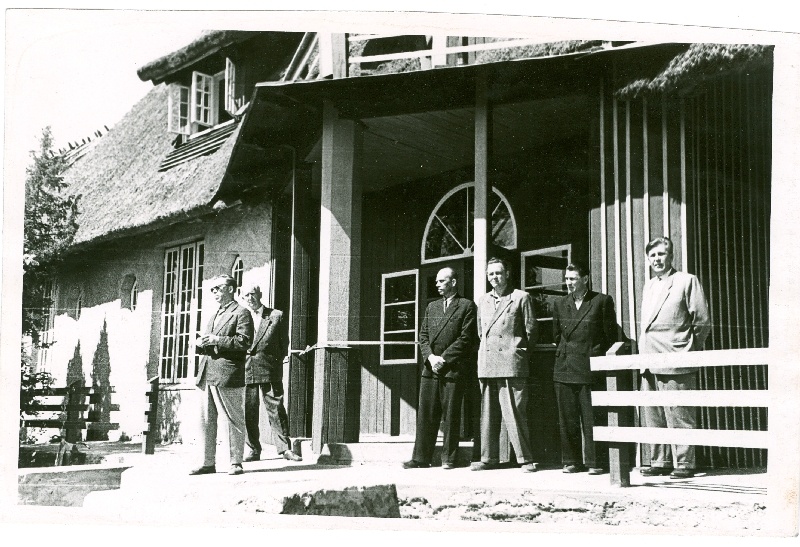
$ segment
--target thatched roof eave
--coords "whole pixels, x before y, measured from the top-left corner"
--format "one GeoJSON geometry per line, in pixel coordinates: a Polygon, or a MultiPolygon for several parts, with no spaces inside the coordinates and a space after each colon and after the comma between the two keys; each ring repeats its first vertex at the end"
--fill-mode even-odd
{"type": "Polygon", "coordinates": [[[178,50],[154,60],[141,67],[137,71],[139,78],[143,81],[151,80],[155,85],[164,81],[169,75],[179,71],[229,46],[246,40],[257,34],[257,31],[214,30],[202,33],[199,37],[189,44],[178,50]]]}

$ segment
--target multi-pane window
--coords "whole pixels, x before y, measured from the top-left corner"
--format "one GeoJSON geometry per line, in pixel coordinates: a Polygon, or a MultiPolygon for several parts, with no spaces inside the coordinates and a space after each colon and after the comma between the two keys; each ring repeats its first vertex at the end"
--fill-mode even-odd
{"type": "Polygon", "coordinates": [[[190,87],[174,84],[169,87],[168,104],[168,131],[187,135],[191,133],[189,110],[190,87]]]}
{"type": "Polygon", "coordinates": [[[416,334],[418,330],[418,270],[411,270],[382,275],[381,330],[381,364],[391,364],[416,363],[417,357],[416,334]],[[384,342],[396,342],[388,344],[384,342]]]}
{"type": "MultiPolygon", "coordinates": [[[[474,249],[474,183],[467,183],[457,187],[444,196],[434,210],[428,221],[424,234],[421,255],[423,264],[465,256],[472,256],[474,249]]],[[[488,212],[491,219],[491,244],[507,249],[516,249],[517,232],[515,220],[508,201],[495,187],[488,194],[488,212]]]]}
{"type": "Polygon", "coordinates": [[[192,74],[191,99],[191,121],[198,124],[209,127],[215,125],[215,111],[214,107],[216,94],[213,77],[196,71],[192,74]]]}
{"type": "Polygon", "coordinates": [[[535,311],[539,325],[539,344],[550,344],[554,342],[552,335],[553,307],[556,300],[568,293],[564,281],[564,273],[567,266],[570,262],[571,245],[555,247],[523,252],[521,256],[521,287],[532,296],[535,311]]]}
{"type": "Polygon", "coordinates": [[[162,306],[162,324],[160,378],[168,382],[179,382],[195,377],[200,356],[195,355],[193,341],[201,331],[202,292],[201,287],[203,277],[204,245],[201,241],[168,249],[165,254],[164,287],[162,306]]]}

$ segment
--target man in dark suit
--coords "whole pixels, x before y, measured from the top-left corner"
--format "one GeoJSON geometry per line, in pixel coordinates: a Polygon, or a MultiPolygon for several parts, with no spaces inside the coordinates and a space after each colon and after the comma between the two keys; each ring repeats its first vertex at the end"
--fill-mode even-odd
{"type": "Polygon", "coordinates": [[[245,430],[244,416],[245,356],[253,335],[253,323],[249,312],[234,301],[236,282],[232,277],[225,275],[213,278],[211,291],[220,307],[209,321],[203,335],[196,339],[197,352],[203,355],[195,383],[201,390],[201,434],[204,446],[204,461],[202,466],[191,471],[191,475],[216,473],[215,464],[218,414],[222,412],[228,421],[230,464],[230,475],[242,474],[242,460],[245,430]]]}
{"type": "Polygon", "coordinates": [[[554,386],[559,416],[563,472],[575,473],[588,470],[589,474],[596,475],[604,472],[599,462],[593,437],[594,420],[591,395],[593,379],[590,369],[590,357],[603,355],[618,337],[618,332],[613,300],[610,296],[588,290],[589,272],[583,265],[569,264],[565,272],[565,282],[569,294],[556,301],[553,310],[553,326],[554,340],[557,345],[553,376],[554,386]],[[585,449],[585,453],[582,449],[581,430],[585,449]]]}
{"type": "MultiPolygon", "coordinates": [[[[659,237],[649,242],[646,247],[647,259],[653,276],[645,283],[642,300],[641,325],[638,348],[640,354],[697,351],[702,350],[711,328],[708,306],[701,284],[696,276],[675,270],[672,265],[673,257],[673,243],[668,237],[659,237]]],[[[694,446],[651,444],[651,466],[641,468],[640,473],[645,476],[659,476],[669,474],[671,478],[680,479],[694,477],[696,463],[694,446]]],[[[694,390],[697,386],[697,370],[693,368],[642,369],[642,391],[694,390]]],[[[663,407],[653,406],[642,409],[646,427],[695,428],[697,420],[696,407],[670,406],[663,407]]]]}
{"type": "Polygon", "coordinates": [[[403,463],[404,468],[425,468],[430,466],[441,422],[443,435],[442,468],[449,469],[456,467],[459,444],[461,408],[467,379],[475,366],[475,349],[477,340],[476,305],[470,300],[460,297],[457,293],[458,274],[451,268],[443,268],[436,274],[436,289],[442,297],[430,303],[426,310],[420,331],[420,345],[423,362],[420,385],[415,446],[411,460],[403,463]]]}
{"type": "Polygon", "coordinates": [[[283,362],[287,355],[288,344],[286,339],[282,311],[264,306],[261,301],[262,293],[259,285],[251,285],[244,294],[245,302],[250,311],[254,325],[254,333],[253,341],[247,352],[245,371],[245,419],[249,452],[244,461],[256,461],[260,459],[261,451],[259,424],[260,399],[263,400],[272,434],[274,444],[279,455],[290,461],[301,461],[301,457],[291,451],[288,426],[288,417],[283,401],[283,362]]]}
{"type": "Polygon", "coordinates": [[[481,392],[481,417],[480,422],[481,442],[481,461],[472,463],[471,469],[477,471],[499,468],[499,447],[501,423],[505,423],[509,439],[518,462],[524,472],[535,472],[539,468],[533,459],[528,418],[528,378],[530,374],[530,359],[531,351],[537,339],[538,329],[531,298],[527,292],[513,288],[510,284],[511,273],[508,263],[502,259],[492,258],[487,263],[487,279],[493,289],[481,297],[478,303],[478,326],[480,341],[478,360],[478,374],[481,392]]]}

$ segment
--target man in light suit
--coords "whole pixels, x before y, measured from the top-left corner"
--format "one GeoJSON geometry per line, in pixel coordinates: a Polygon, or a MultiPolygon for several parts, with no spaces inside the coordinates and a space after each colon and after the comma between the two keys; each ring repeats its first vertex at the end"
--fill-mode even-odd
{"type": "Polygon", "coordinates": [[[465,383],[475,365],[475,348],[477,344],[476,307],[474,303],[457,294],[458,274],[451,268],[443,268],[436,274],[436,289],[442,297],[430,303],[426,310],[420,331],[420,345],[423,362],[420,385],[415,445],[411,460],[403,463],[404,468],[426,468],[430,465],[441,422],[443,436],[442,469],[452,469],[456,467],[459,444],[461,408],[465,390],[465,383]]]}
{"type": "MultiPolygon", "coordinates": [[[[645,248],[653,277],[645,283],[642,304],[639,352],[643,354],[702,350],[711,328],[707,301],[697,276],[677,271],[672,267],[673,255],[673,244],[669,238],[661,237],[649,242],[645,248]]],[[[651,445],[651,467],[640,469],[643,476],[669,475],[673,478],[689,478],[693,476],[696,465],[694,446],[676,445],[651,445]]],[[[694,390],[697,385],[696,370],[692,368],[642,370],[642,391],[694,390]]],[[[645,427],[696,428],[696,407],[645,407],[643,411],[645,427]]]]}
{"type": "Polygon", "coordinates": [[[569,294],[555,301],[553,312],[553,329],[556,352],[553,376],[559,418],[563,472],[576,473],[588,470],[590,476],[604,473],[593,439],[594,418],[591,395],[593,385],[599,378],[593,378],[590,368],[590,357],[603,355],[619,337],[613,300],[610,296],[589,290],[589,271],[581,264],[569,264],[565,271],[565,282],[569,294]]]}
{"type": "Polygon", "coordinates": [[[478,375],[481,392],[481,461],[473,463],[471,469],[477,471],[499,467],[499,440],[501,421],[505,423],[517,461],[525,472],[537,471],[537,464],[533,462],[527,413],[528,397],[527,384],[530,373],[530,352],[537,339],[537,325],[530,295],[526,292],[510,287],[510,269],[504,260],[493,258],[487,262],[487,278],[493,289],[481,297],[478,303],[478,329],[480,340],[478,359],[478,375]]]}
{"type": "Polygon", "coordinates": [[[196,339],[197,352],[203,355],[195,383],[201,390],[201,432],[204,448],[204,461],[202,466],[192,470],[190,475],[202,475],[216,472],[215,464],[218,414],[222,413],[228,421],[229,439],[230,475],[243,474],[242,463],[245,429],[244,416],[245,356],[253,335],[253,323],[249,312],[234,301],[236,282],[231,276],[223,275],[212,279],[213,284],[211,291],[220,307],[209,321],[203,335],[196,339]]]}
{"type": "Polygon", "coordinates": [[[259,285],[251,285],[244,293],[245,302],[252,316],[255,332],[252,343],[247,351],[247,358],[245,368],[245,419],[249,452],[244,461],[259,461],[261,453],[259,422],[260,399],[263,400],[272,434],[274,444],[279,455],[290,461],[299,461],[303,459],[291,450],[288,426],[288,417],[283,401],[283,364],[287,354],[288,344],[285,334],[282,311],[264,306],[261,301],[262,293],[259,285]]]}

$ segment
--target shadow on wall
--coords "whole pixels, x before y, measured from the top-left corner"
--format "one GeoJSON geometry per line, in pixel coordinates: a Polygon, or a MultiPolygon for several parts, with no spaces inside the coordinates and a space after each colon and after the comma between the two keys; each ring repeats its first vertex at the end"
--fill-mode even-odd
{"type": "Polygon", "coordinates": [[[181,391],[160,391],[158,405],[158,421],[159,441],[163,444],[167,444],[177,442],[182,442],[180,431],[180,422],[177,417],[179,408],[181,403],[181,391]]]}
{"type": "MultiPolygon", "coordinates": [[[[80,341],[75,346],[74,354],[68,363],[65,385],[70,386],[76,384],[79,386],[85,386],[85,377],[83,371],[83,366],[80,341]]],[[[81,441],[81,434],[80,430],[72,429],[67,429],[65,441],[73,443],[81,441]]],[[[68,411],[66,417],[66,421],[70,422],[77,421],[83,418],[83,411],[68,411]]]]}
{"type": "Polygon", "coordinates": [[[110,382],[110,358],[108,344],[107,322],[104,320],[98,344],[92,361],[92,386],[95,390],[95,395],[91,397],[92,408],[89,413],[89,423],[86,437],[86,441],[105,441],[109,439],[108,430],[111,422],[112,396],[110,382]]]}

